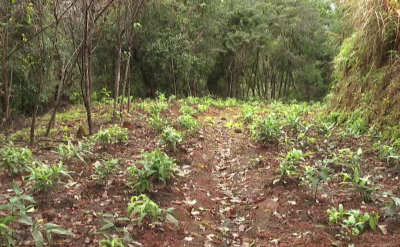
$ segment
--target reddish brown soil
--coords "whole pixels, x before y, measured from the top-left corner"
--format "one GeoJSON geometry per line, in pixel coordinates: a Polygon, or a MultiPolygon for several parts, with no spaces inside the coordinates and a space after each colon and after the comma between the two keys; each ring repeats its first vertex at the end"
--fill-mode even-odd
{"type": "MultiPolygon", "coordinates": [[[[209,111],[203,114],[198,113],[196,118],[203,123],[202,131],[195,137],[189,139],[179,152],[166,152],[177,160],[180,169],[186,173],[186,177],[177,177],[167,186],[157,185],[151,197],[161,208],[175,207],[178,213],[179,229],[170,224],[164,225],[144,221],[141,226],[125,223],[119,227],[126,227],[136,242],[148,247],[183,246],[325,246],[400,246],[399,229],[398,224],[388,225],[389,234],[383,234],[380,230],[372,231],[368,229],[361,235],[345,241],[334,237],[340,230],[340,226],[329,225],[327,210],[342,203],[346,209],[359,209],[363,212],[376,211],[383,217],[385,199],[379,192],[392,190],[399,185],[395,174],[389,179],[385,163],[378,161],[374,154],[365,155],[364,166],[381,189],[374,197],[373,203],[364,204],[358,194],[354,194],[339,184],[341,178],[335,178],[320,187],[315,203],[311,190],[303,186],[299,186],[297,181],[289,181],[287,185],[279,183],[273,185],[272,181],[279,175],[277,171],[279,153],[286,148],[277,144],[262,145],[251,140],[245,127],[241,133],[225,126],[227,122],[238,119],[240,112],[237,108],[219,109],[211,107],[209,111]],[[249,161],[261,155],[266,158],[257,164],[249,161]],[[212,125],[203,120],[205,116],[211,116],[215,123],[212,125]]],[[[101,214],[106,213],[126,217],[127,204],[134,193],[124,186],[128,179],[124,172],[126,168],[140,160],[142,152],[152,152],[158,145],[157,136],[146,123],[143,113],[135,112],[124,116],[124,120],[134,124],[125,124],[129,129],[130,141],[126,144],[114,144],[105,149],[100,147],[96,148],[94,161],[106,153],[122,160],[120,164],[121,172],[113,176],[109,185],[103,187],[93,184],[89,177],[94,173],[89,164],[78,162],[72,162],[65,164],[73,173],[73,181],[59,191],[51,194],[46,202],[40,203],[41,195],[34,196],[38,203],[34,218],[58,224],[74,233],[74,238],[55,235],[51,246],[98,246],[102,236],[93,235],[103,224],[101,214]]],[[[35,158],[53,164],[57,162],[57,155],[48,148],[56,150],[58,143],[42,142],[43,147],[37,146],[34,150],[35,158]]],[[[12,194],[11,183],[14,178],[23,189],[27,190],[26,182],[19,177],[11,178],[4,172],[1,176],[0,190],[2,194],[12,194]]],[[[368,139],[345,139],[337,136],[338,148],[352,148],[360,146],[366,149],[372,145],[368,139]]],[[[20,242],[18,246],[35,246],[26,233],[24,241],[20,242]]],[[[178,105],[165,115],[179,116],[178,105]]],[[[320,157],[316,154],[305,161],[311,163],[320,157]]],[[[310,147],[307,151],[315,152],[315,147],[310,147]]],[[[71,128],[77,129],[75,122],[71,128]]],[[[6,202],[4,197],[0,203],[6,202]]]]}

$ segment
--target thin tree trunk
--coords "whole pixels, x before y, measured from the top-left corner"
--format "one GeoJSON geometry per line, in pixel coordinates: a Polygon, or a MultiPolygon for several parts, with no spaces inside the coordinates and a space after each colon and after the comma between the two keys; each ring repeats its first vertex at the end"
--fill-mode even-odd
{"type": "MultiPolygon", "coordinates": [[[[128,80],[128,76],[130,71],[130,64],[131,54],[132,50],[130,45],[129,47],[128,51],[128,55],[125,66],[125,71],[123,83],[122,90],[122,94],[121,92],[122,97],[120,105],[120,115],[122,118],[122,113],[124,109],[124,100],[126,85],[128,80]]],[[[129,101],[129,98],[128,99],[129,101]]]]}
{"type": "Polygon", "coordinates": [[[118,100],[119,92],[120,80],[121,72],[122,42],[122,33],[120,30],[120,20],[121,18],[119,8],[117,10],[117,31],[118,35],[117,40],[117,58],[115,67],[114,94],[114,104],[113,117],[112,122],[116,124],[117,118],[118,113],[117,115],[118,100]]]}

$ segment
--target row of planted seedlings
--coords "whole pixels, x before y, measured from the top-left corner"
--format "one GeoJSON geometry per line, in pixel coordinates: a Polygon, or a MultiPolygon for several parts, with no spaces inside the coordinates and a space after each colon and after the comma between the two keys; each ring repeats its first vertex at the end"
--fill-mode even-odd
{"type": "MultiPolygon", "coordinates": [[[[376,137],[377,133],[371,133],[371,129],[362,117],[362,113],[357,113],[347,118],[343,113],[333,112],[325,115],[323,106],[318,104],[310,105],[305,104],[284,105],[278,102],[273,102],[269,107],[266,114],[256,106],[247,104],[242,107],[242,120],[248,124],[249,131],[252,139],[268,145],[272,143],[280,146],[281,154],[277,158],[279,162],[278,175],[271,183],[271,185],[284,185],[294,182],[309,189],[314,202],[318,202],[318,192],[324,184],[336,182],[345,187],[350,192],[359,194],[363,202],[367,203],[374,200],[373,195],[379,191],[379,186],[375,185],[365,166],[363,155],[367,152],[372,152],[377,156],[386,161],[389,166],[398,166],[400,157],[400,139],[395,139],[384,145],[378,141],[374,142],[373,148],[363,151],[361,147],[342,148],[339,144],[345,138],[362,138],[366,135],[376,137]]],[[[342,240],[349,240],[360,234],[367,228],[376,231],[380,214],[376,212],[362,212],[358,209],[345,210],[343,204],[339,204],[338,208],[334,207],[327,210],[327,223],[340,225],[337,237],[342,240]]],[[[385,197],[390,196],[391,200],[386,203],[384,217],[398,217],[400,210],[400,199],[387,190],[379,194],[385,197]]]]}
{"type": "MultiPolygon", "coordinates": [[[[0,150],[0,170],[6,170],[14,179],[21,175],[27,182],[30,194],[26,194],[14,181],[12,186],[15,196],[3,195],[8,198],[7,203],[0,205],[0,211],[4,214],[0,215],[0,246],[18,246],[29,237],[28,232],[38,246],[42,246],[46,243],[51,246],[52,239],[50,235],[55,234],[74,235],[62,227],[52,223],[43,224],[41,219],[35,219],[31,215],[35,210],[36,202],[32,195],[37,195],[45,203],[52,192],[61,188],[67,181],[71,182],[74,171],[68,170],[68,164],[73,164],[77,162],[86,163],[93,162],[93,165],[86,166],[86,170],[93,171],[90,177],[91,182],[103,186],[107,185],[111,176],[119,171],[119,164],[121,160],[109,158],[96,160],[93,150],[96,142],[100,142],[104,148],[116,142],[121,143],[128,141],[128,130],[116,125],[110,128],[102,129],[89,139],[82,141],[70,141],[66,144],[60,144],[56,152],[60,158],[58,164],[50,164],[34,159],[31,150],[15,146],[11,143],[3,146],[0,150]]],[[[140,225],[145,218],[149,222],[153,220],[161,220],[164,224],[166,220],[173,223],[178,227],[178,223],[173,216],[175,212],[174,208],[162,209],[145,194],[147,192],[151,194],[151,185],[156,182],[167,182],[178,170],[174,159],[169,157],[157,148],[153,153],[142,153],[143,158],[140,169],[133,165],[126,170],[130,179],[127,186],[136,192],[137,196],[132,196],[127,208],[127,218],[117,218],[109,214],[103,214],[105,225],[96,232],[104,237],[100,242],[102,246],[124,246],[131,241],[130,233],[125,229],[118,229],[113,222],[124,220],[133,221],[140,225]],[[112,235],[117,232],[124,232],[124,238],[112,235]]]]}

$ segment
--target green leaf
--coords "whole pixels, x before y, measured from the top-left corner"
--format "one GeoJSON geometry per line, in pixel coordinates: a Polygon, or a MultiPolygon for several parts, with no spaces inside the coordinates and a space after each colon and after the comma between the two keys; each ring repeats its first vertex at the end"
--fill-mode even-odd
{"type": "Polygon", "coordinates": [[[37,229],[36,229],[32,231],[32,236],[35,241],[37,247],[42,247],[43,245],[44,240],[43,237],[42,233],[37,229]]]}

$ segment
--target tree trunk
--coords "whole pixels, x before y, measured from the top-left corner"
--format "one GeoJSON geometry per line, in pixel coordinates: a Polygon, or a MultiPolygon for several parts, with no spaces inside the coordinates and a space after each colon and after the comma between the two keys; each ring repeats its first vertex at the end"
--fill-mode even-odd
{"type": "MultiPolygon", "coordinates": [[[[122,94],[121,92],[122,97],[120,105],[120,115],[122,118],[122,113],[124,109],[124,100],[126,85],[127,84],[130,71],[130,65],[131,53],[132,51],[131,46],[129,46],[128,51],[128,56],[126,60],[125,68],[124,81],[123,79],[122,94]]],[[[130,95],[128,98],[128,102],[130,99],[130,95]]],[[[128,108],[129,110],[129,105],[128,108]]]]}
{"type": "Polygon", "coordinates": [[[117,58],[115,68],[115,72],[114,77],[115,75],[114,82],[114,105],[112,122],[116,124],[117,118],[118,97],[119,95],[120,78],[121,72],[121,64],[122,42],[122,33],[120,30],[120,20],[121,18],[119,9],[118,7],[117,14],[117,31],[118,35],[117,40],[117,58]]]}
{"type": "Polygon", "coordinates": [[[91,2],[90,0],[83,0],[84,22],[85,27],[84,28],[84,48],[82,53],[83,57],[83,61],[84,81],[81,83],[85,85],[82,93],[84,98],[84,104],[86,109],[87,115],[87,121],[90,135],[94,134],[93,128],[91,106],[92,84],[92,60],[93,38],[94,18],[96,3],[96,1],[91,2]]]}

